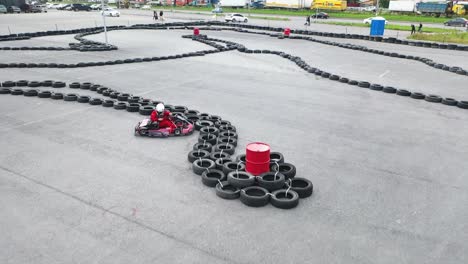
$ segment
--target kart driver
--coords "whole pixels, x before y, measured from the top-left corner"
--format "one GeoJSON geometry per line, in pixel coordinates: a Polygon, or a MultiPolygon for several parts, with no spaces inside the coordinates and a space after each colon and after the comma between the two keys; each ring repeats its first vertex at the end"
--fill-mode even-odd
{"type": "Polygon", "coordinates": [[[172,121],[172,115],[170,111],[166,110],[165,109],[164,105],[162,103],[158,103],[156,107],[151,114],[150,118],[152,122],[157,122],[159,126],[159,128],[164,128],[169,127],[170,129],[170,133],[171,133],[177,128],[175,124],[172,121]]]}

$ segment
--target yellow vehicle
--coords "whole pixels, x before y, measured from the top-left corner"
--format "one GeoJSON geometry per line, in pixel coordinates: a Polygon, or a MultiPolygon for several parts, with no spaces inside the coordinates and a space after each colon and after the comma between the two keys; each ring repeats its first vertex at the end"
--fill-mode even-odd
{"type": "Polygon", "coordinates": [[[342,11],[346,9],[347,7],[347,1],[339,0],[314,0],[311,6],[311,9],[330,10],[337,10],[342,11]]]}
{"type": "Polygon", "coordinates": [[[453,12],[458,15],[464,15],[466,14],[466,10],[468,7],[468,5],[466,4],[455,4],[452,9],[453,12]]]}

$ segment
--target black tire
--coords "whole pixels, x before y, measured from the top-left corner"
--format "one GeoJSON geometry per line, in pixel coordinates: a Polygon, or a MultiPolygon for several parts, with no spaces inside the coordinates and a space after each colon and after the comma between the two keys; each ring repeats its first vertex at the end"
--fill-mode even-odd
{"type": "Polygon", "coordinates": [[[232,171],[227,174],[227,181],[233,186],[238,188],[242,188],[254,185],[255,181],[255,176],[247,172],[243,171],[232,171]]]}
{"type": "Polygon", "coordinates": [[[66,95],[65,95],[63,99],[65,100],[63,101],[76,101],[78,99],[78,95],[74,94],[68,94],[66,95]]]}
{"type": "Polygon", "coordinates": [[[458,102],[458,101],[452,98],[446,98],[442,99],[442,104],[452,106],[456,106],[458,102]]]}
{"type": "Polygon", "coordinates": [[[52,96],[52,92],[48,91],[42,91],[38,93],[38,97],[41,98],[50,98],[52,96]]]}
{"type": "Polygon", "coordinates": [[[54,82],[52,85],[53,88],[62,88],[66,87],[66,83],[58,81],[59,82],[54,82]]]}
{"type": "Polygon", "coordinates": [[[141,106],[139,109],[139,114],[147,116],[151,114],[155,108],[154,106],[144,105],[146,106],[141,106]]]}
{"type": "Polygon", "coordinates": [[[282,153],[278,152],[270,152],[270,162],[284,163],[284,157],[282,153]]]}
{"type": "Polygon", "coordinates": [[[120,94],[121,93],[117,92],[113,91],[115,92],[110,93],[109,97],[113,99],[117,99],[120,94]]]}
{"type": "Polygon", "coordinates": [[[16,86],[16,83],[11,81],[6,81],[2,83],[2,87],[12,87],[16,86]]]}
{"type": "Polygon", "coordinates": [[[393,87],[389,86],[384,86],[386,87],[383,87],[382,91],[385,93],[396,93],[397,91],[398,90],[393,87]]]}
{"type": "Polygon", "coordinates": [[[236,159],[237,162],[242,161],[245,165],[246,161],[246,154],[241,154],[237,156],[236,159]]]}
{"type": "Polygon", "coordinates": [[[101,86],[97,84],[95,84],[91,86],[90,89],[92,91],[97,91],[100,87],[101,89],[101,86]]]}
{"type": "Polygon", "coordinates": [[[204,126],[200,128],[200,135],[205,134],[213,134],[217,136],[218,136],[219,132],[218,128],[217,128],[214,126],[204,126]]]}
{"type": "Polygon", "coordinates": [[[199,136],[198,141],[200,143],[210,143],[211,145],[215,145],[217,140],[217,136],[213,134],[204,134],[199,136]]]}
{"type": "Polygon", "coordinates": [[[457,107],[464,109],[468,109],[468,101],[460,101],[457,103],[457,107]]]}
{"type": "Polygon", "coordinates": [[[222,131],[219,133],[219,137],[228,137],[237,139],[238,137],[237,133],[233,131],[229,130],[224,130],[226,131],[222,131]]]}
{"type": "Polygon", "coordinates": [[[128,103],[126,107],[126,110],[129,112],[138,112],[141,106],[140,104],[136,103],[128,103]]]}
{"type": "Polygon", "coordinates": [[[329,78],[330,77],[330,73],[326,72],[322,72],[320,76],[325,78],[329,78]]]}
{"type": "Polygon", "coordinates": [[[228,162],[224,163],[223,168],[222,167],[223,172],[227,175],[231,172],[236,171],[245,171],[245,164],[232,161],[234,162],[228,162]]]}
{"type": "Polygon", "coordinates": [[[397,95],[402,96],[410,96],[411,94],[412,93],[408,91],[403,89],[398,89],[396,93],[397,95]]]}
{"type": "Polygon", "coordinates": [[[226,180],[226,176],[222,171],[215,169],[211,169],[213,170],[207,170],[202,173],[201,178],[203,184],[209,187],[214,187],[221,182],[225,181],[226,180]]]}
{"type": "Polygon", "coordinates": [[[10,94],[13,95],[21,95],[25,92],[21,89],[14,89],[12,90],[11,90],[10,94]]]}
{"type": "Polygon", "coordinates": [[[235,146],[231,144],[227,143],[221,143],[223,144],[218,144],[214,146],[213,151],[222,151],[227,153],[231,155],[233,155],[235,151],[235,146]]]}
{"type": "Polygon", "coordinates": [[[281,173],[272,172],[268,172],[262,174],[257,177],[256,178],[259,186],[265,188],[270,191],[274,191],[280,189],[284,186],[285,182],[285,176],[281,173]]]}
{"type": "Polygon", "coordinates": [[[210,155],[210,153],[208,151],[204,150],[193,150],[188,153],[188,161],[191,163],[198,159],[208,159],[210,155]]]}
{"type": "Polygon", "coordinates": [[[104,100],[102,104],[103,107],[113,107],[115,102],[114,100],[111,100],[107,99],[109,100],[104,100]]]}
{"type": "Polygon", "coordinates": [[[92,85],[92,83],[86,82],[85,83],[81,83],[79,88],[82,89],[89,90],[92,85]]]}
{"type": "Polygon", "coordinates": [[[108,88],[106,87],[101,87],[99,88],[98,88],[96,92],[99,94],[103,94],[103,92],[108,90],[108,88]]]}
{"type": "Polygon", "coordinates": [[[115,102],[113,107],[115,108],[113,109],[119,110],[123,110],[127,108],[127,103],[125,102],[115,102]]]}
{"type": "Polygon", "coordinates": [[[215,126],[218,128],[221,126],[231,125],[231,123],[229,121],[225,120],[220,120],[215,122],[215,126]]]}
{"type": "Polygon", "coordinates": [[[27,86],[29,82],[26,80],[20,80],[16,82],[16,86],[19,87],[23,87],[27,86]]]}
{"type": "Polygon", "coordinates": [[[417,92],[415,92],[411,94],[410,97],[414,99],[421,100],[419,99],[424,99],[426,96],[424,94],[417,92]]]}
{"type": "Polygon", "coordinates": [[[229,156],[229,158],[219,158],[215,160],[216,169],[220,170],[224,170],[223,169],[224,164],[228,162],[232,162],[232,160],[229,156]]]}
{"type": "Polygon", "coordinates": [[[206,152],[211,152],[212,150],[212,144],[205,142],[207,143],[197,143],[193,146],[193,150],[199,150],[197,149],[208,151],[206,152]]]}
{"type": "Polygon", "coordinates": [[[129,100],[126,100],[130,103],[138,103],[141,98],[138,96],[133,96],[127,99],[129,100]]]}
{"type": "Polygon", "coordinates": [[[344,77],[341,77],[339,80],[339,82],[344,83],[348,83],[349,81],[349,79],[344,77]]]}
{"type": "Polygon", "coordinates": [[[54,93],[51,95],[51,99],[56,100],[62,100],[64,97],[65,96],[61,93],[54,93]]]}
{"type": "Polygon", "coordinates": [[[185,110],[186,112],[188,108],[185,106],[174,106],[173,108],[173,112],[176,112],[185,113],[185,110]]]}
{"type": "Polygon", "coordinates": [[[236,138],[224,137],[218,137],[217,142],[217,144],[225,144],[227,143],[233,145],[235,147],[237,147],[237,140],[236,138]]]}
{"type": "Polygon", "coordinates": [[[257,186],[252,186],[244,188],[243,188],[240,193],[240,199],[242,203],[248,206],[253,207],[261,207],[267,205],[269,202],[270,197],[270,193],[264,188],[257,186]]]}
{"type": "Polygon", "coordinates": [[[127,93],[122,93],[124,94],[120,94],[117,96],[117,100],[120,101],[128,101],[129,97],[131,97],[131,95],[127,93]]]}
{"type": "Polygon", "coordinates": [[[291,188],[289,189],[294,191],[298,194],[300,198],[305,198],[311,196],[313,192],[313,185],[311,181],[307,179],[298,177],[287,181],[286,185],[291,188]]]}
{"type": "Polygon", "coordinates": [[[212,153],[211,153],[208,158],[214,161],[218,160],[216,159],[225,158],[231,158],[231,155],[228,153],[224,151],[216,151],[212,153]]]}
{"type": "Polygon", "coordinates": [[[370,87],[371,90],[380,91],[382,91],[383,90],[383,86],[378,84],[371,84],[370,87]]]}
{"type": "Polygon", "coordinates": [[[36,96],[38,95],[39,91],[35,89],[32,89],[24,91],[23,95],[27,97],[31,97],[36,96]]]}
{"type": "Polygon", "coordinates": [[[1,88],[0,90],[0,94],[10,94],[11,93],[11,89],[9,88],[1,88]]]}
{"type": "Polygon", "coordinates": [[[430,94],[426,96],[425,99],[426,101],[436,103],[440,103],[442,100],[443,99],[439,96],[435,95],[432,95],[430,94]]]}
{"type": "Polygon", "coordinates": [[[273,173],[274,172],[278,171],[284,175],[286,180],[290,179],[295,177],[296,173],[296,167],[293,165],[289,163],[282,163],[278,164],[274,163],[270,163],[270,169],[273,173]],[[279,165],[279,170],[278,168],[279,165]]]}
{"type": "Polygon", "coordinates": [[[36,81],[32,81],[28,83],[28,87],[35,87],[33,88],[41,86],[41,83],[36,81]]]}
{"type": "Polygon", "coordinates": [[[90,101],[90,97],[88,96],[79,96],[77,100],[79,103],[88,103],[90,101]]]}
{"type": "Polygon", "coordinates": [[[220,132],[229,131],[231,131],[236,132],[236,128],[235,126],[228,124],[230,125],[221,125],[219,128],[220,132]]]}
{"type": "Polygon", "coordinates": [[[41,86],[46,87],[51,87],[53,83],[53,81],[51,80],[46,80],[41,82],[41,86]]]}
{"type": "Polygon", "coordinates": [[[338,81],[340,78],[340,76],[338,75],[330,75],[329,79],[332,80],[338,81]]]}
{"type": "Polygon", "coordinates": [[[369,88],[370,87],[370,83],[368,82],[362,81],[364,82],[359,82],[358,85],[358,87],[365,88],[369,88]]]}
{"type": "Polygon", "coordinates": [[[103,100],[99,98],[92,98],[89,102],[90,105],[101,105],[103,102],[103,100]]]}
{"type": "Polygon", "coordinates": [[[270,199],[270,201],[273,206],[278,208],[285,209],[290,209],[294,208],[298,205],[299,201],[299,194],[293,190],[282,189],[272,192],[270,199]]]}
{"type": "Polygon", "coordinates": [[[355,80],[349,80],[348,83],[350,85],[358,85],[358,82],[355,80]]]}
{"type": "Polygon", "coordinates": [[[198,159],[193,162],[192,167],[193,172],[198,175],[201,175],[204,171],[209,170],[215,169],[215,165],[214,161],[207,159],[198,159]]]}
{"type": "Polygon", "coordinates": [[[214,123],[210,121],[206,120],[200,120],[196,122],[195,123],[195,129],[197,130],[199,130],[203,127],[208,126],[210,127],[214,125],[214,123]]]}
{"type": "Polygon", "coordinates": [[[240,189],[237,188],[233,186],[228,182],[227,181],[223,181],[223,182],[217,184],[215,188],[216,188],[216,195],[221,198],[231,200],[236,199],[240,197],[240,189]]]}

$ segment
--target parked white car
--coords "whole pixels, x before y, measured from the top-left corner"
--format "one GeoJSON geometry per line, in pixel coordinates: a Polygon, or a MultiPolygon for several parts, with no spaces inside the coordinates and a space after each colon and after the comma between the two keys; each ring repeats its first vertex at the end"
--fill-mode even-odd
{"type": "Polygon", "coordinates": [[[141,9],[146,10],[152,9],[151,8],[151,6],[149,5],[143,5],[141,8],[141,9]]]}
{"type": "Polygon", "coordinates": [[[241,14],[235,13],[232,14],[227,14],[225,17],[225,21],[228,22],[243,22],[247,23],[249,19],[241,14]]]}
{"type": "MultiPolygon", "coordinates": [[[[101,4],[94,4],[90,6],[92,10],[101,10],[101,4]]],[[[104,5],[104,8],[110,8],[106,5],[104,5]]]]}
{"type": "Polygon", "coordinates": [[[385,21],[385,25],[389,24],[388,23],[388,22],[385,18],[381,17],[369,17],[371,18],[367,18],[363,20],[363,23],[366,24],[371,24],[372,20],[383,20],[385,21]]]}
{"type": "Polygon", "coordinates": [[[105,16],[116,17],[120,17],[120,13],[119,11],[112,8],[105,8],[102,12],[101,10],[101,14],[105,16]]]}

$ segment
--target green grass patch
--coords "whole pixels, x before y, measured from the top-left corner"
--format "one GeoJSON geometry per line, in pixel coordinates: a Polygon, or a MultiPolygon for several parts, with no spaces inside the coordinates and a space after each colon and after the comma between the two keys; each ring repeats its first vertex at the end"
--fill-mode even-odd
{"type": "MultiPolygon", "coordinates": [[[[320,23],[344,26],[359,27],[370,27],[370,25],[362,23],[343,22],[339,22],[328,21],[324,22],[320,22],[320,23]]],[[[428,33],[443,33],[456,32],[456,30],[451,29],[439,28],[423,27],[423,32],[428,33]]],[[[407,31],[411,31],[411,27],[409,26],[401,25],[387,24],[384,29],[392,30],[407,31]]]]}
{"type": "Polygon", "coordinates": [[[450,33],[446,33],[426,34],[414,34],[408,37],[409,39],[420,40],[428,41],[441,42],[445,43],[446,42],[451,43],[468,44],[468,32],[454,32],[450,33]]]}

